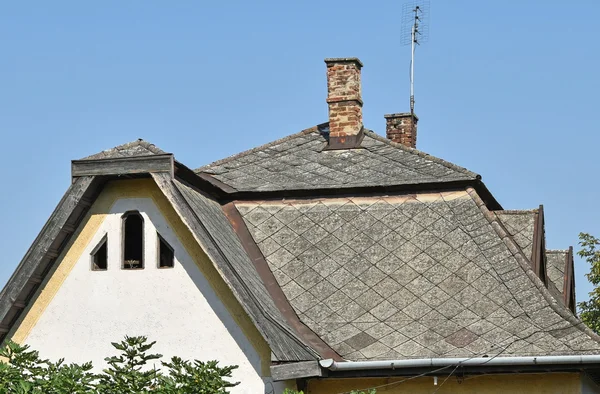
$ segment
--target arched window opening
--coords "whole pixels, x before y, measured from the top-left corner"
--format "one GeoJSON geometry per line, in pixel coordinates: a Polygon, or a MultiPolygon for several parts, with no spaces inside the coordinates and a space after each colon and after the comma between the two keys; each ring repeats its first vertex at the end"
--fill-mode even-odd
{"type": "Polygon", "coordinates": [[[108,257],[107,240],[107,235],[105,235],[99,243],[94,249],[91,253],[92,266],[92,270],[97,271],[103,271],[107,270],[108,257]]]}
{"type": "Polygon", "coordinates": [[[173,249],[164,238],[157,233],[159,243],[158,259],[159,257],[158,266],[160,268],[174,268],[174,251],[173,249]]]}
{"type": "Polygon", "coordinates": [[[124,238],[123,243],[123,269],[143,269],[143,250],[144,244],[143,240],[144,222],[142,216],[137,212],[128,212],[123,217],[123,234],[124,238]]]}

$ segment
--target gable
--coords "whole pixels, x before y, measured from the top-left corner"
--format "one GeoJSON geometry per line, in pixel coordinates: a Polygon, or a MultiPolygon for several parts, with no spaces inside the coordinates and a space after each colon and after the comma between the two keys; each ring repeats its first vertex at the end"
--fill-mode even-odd
{"type": "Polygon", "coordinates": [[[201,248],[152,180],[113,181],[107,185],[93,205],[74,236],[61,255],[34,298],[9,335],[15,341],[27,343],[40,350],[44,357],[56,358],[64,356],[73,361],[86,361],[92,358],[97,366],[102,365],[102,358],[111,353],[110,342],[120,339],[124,335],[146,335],[157,341],[156,350],[168,356],[176,354],[185,358],[218,359],[223,363],[240,365],[239,374],[259,381],[269,374],[270,349],[201,248]],[[144,218],[145,238],[145,266],[143,270],[122,270],[120,264],[121,215],[132,210],[139,211],[144,218]],[[91,271],[90,251],[108,234],[109,266],[107,271],[91,271]],[[159,269],[156,262],[157,231],[175,250],[175,268],[159,269]]]}

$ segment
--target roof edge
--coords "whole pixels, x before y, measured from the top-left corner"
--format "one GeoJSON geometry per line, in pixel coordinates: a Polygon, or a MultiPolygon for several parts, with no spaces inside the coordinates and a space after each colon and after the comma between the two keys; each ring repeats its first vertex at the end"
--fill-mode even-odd
{"type": "Polygon", "coordinates": [[[222,278],[228,285],[234,296],[248,315],[252,322],[268,344],[275,356],[280,359],[286,360],[285,354],[277,351],[278,347],[274,344],[267,331],[263,325],[268,323],[277,325],[283,331],[287,337],[299,347],[309,359],[318,359],[318,355],[316,351],[305,344],[288,328],[282,326],[263,308],[246,287],[240,279],[239,284],[239,288],[232,283],[232,279],[238,279],[238,275],[232,275],[230,279],[225,276],[223,269],[234,270],[227,258],[223,257],[225,261],[225,265],[220,266],[217,258],[211,254],[210,249],[214,248],[217,255],[225,256],[221,247],[214,241],[213,237],[198,216],[186,198],[175,184],[173,179],[168,177],[161,173],[154,173],[152,177],[161,191],[173,206],[173,207],[200,246],[204,249],[217,270],[221,274],[222,278]],[[198,234],[199,231],[206,233],[211,240],[211,247],[201,240],[198,234]],[[266,320],[262,325],[255,313],[261,313],[266,320]],[[253,311],[253,308],[250,304],[254,305],[257,311],[253,311]],[[245,298],[249,300],[249,303],[244,302],[245,298]],[[196,224],[190,222],[192,219],[196,224]],[[187,212],[183,212],[182,208],[187,212]],[[246,292],[249,294],[242,294],[246,292]]]}
{"type": "Polygon", "coordinates": [[[402,144],[394,142],[378,134],[371,130],[365,128],[364,134],[379,141],[413,154],[414,154],[432,161],[451,169],[465,174],[470,176],[474,179],[481,179],[481,175],[473,172],[463,167],[457,165],[453,163],[447,161],[436,156],[431,155],[415,148],[408,147],[402,144]]]}
{"type": "Polygon", "coordinates": [[[535,214],[539,212],[539,209],[535,208],[535,209],[514,210],[494,210],[495,213],[500,214],[507,214],[511,215],[512,214],[516,215],[521,214],[535,214]]]}
{"type": "Polygon", "coordinates": [[[535,272],[530,267],[528,260],[519,246],[504,228],[503,224],[497,220],[493,212],[489,210],[473,188],[468,188],[467,192],[482,212],[496,233],[507,246],[510,252],[515,258],[527,276],[542,295],[551,308],[561,317],[595,341],[600,343],[600,336],[594,332],[580,320],[565,306],[561,306],[557,300],[552,295],[535,272]]]}
{"type": "Polygon", "coordinates": [[[243,247],[250,258],[256,269],[274,303],[280,311],[283,317],[298,336],[319,353],[322,358],[332,358],[336,360],[342,360],[341,356],[336,352],[312,330],[300,320],[282,289],[279,285],[266,260],[247,227],[245,222],[238,210],[233,201],[222,206],[225,215],[231,224],[243,247]]]}
{"type": "Polygon", "coordinates": [[[328,123],[323,123],[318,125],[307,128],[301,131],[267,143],[232,155],[197,168],[193,170],[196,173],[204,173],[203,169],[210,166],[220,165],[229,161],[241,158],[247,155],[261,150],[269,147],[275,145],[282,143],[294,138],[316,131],[318,131],[320,127],[328,123]]]}

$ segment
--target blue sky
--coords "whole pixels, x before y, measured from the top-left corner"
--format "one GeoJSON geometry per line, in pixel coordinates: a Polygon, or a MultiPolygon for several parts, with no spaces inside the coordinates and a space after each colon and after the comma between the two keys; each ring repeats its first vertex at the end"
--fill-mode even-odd
{"type": "MultiPolygon", "coordinates": [[[[357,56],[363,61],[364,119],[366,126],[382,134],[385,113],[407,111],[409,48],[400,45],[402,1],[238,1],[216,2],[186,1],[113,1],[89,2],[56,0],[52,2],[0,2],[0,131],[3,150],[0,161],[3,172],[0,196],[0,248],[3,252],[0,283],[5,283],[70,183],[70,159],[76,159],[141,137],[176,155],[177,159],[193,168],[328,120],[324,58],[357,56]]],[[[431,1],[430,40],[416,50],[416,111],[420,118],[418,148],[480,173],[487,186],[506,209],[546,208],[547,247],[564,248],[576,244],[580,230],[600,235],[600,213],[596,203],[599,190],[597,157],[600,138],[597,122],[600,58],[598,49],[600,2],[530,1],[431,1]]],[[[578,300],[586,297],[590,287],[584,276],[587,266],[576,260],[578,300]]]]}

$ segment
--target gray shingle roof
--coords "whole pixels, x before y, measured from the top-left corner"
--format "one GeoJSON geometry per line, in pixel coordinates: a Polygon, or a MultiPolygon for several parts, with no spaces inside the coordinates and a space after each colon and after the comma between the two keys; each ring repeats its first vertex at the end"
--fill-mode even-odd
{"type": "Polygon", "coordinates": [[[469,192],[458,192],[387,196],[257,201],[239,201],[236,205],[284,292],[301,320],[343,357],[350,360],[390,359],[434,357],[465,357],[498,354],[504,356],[600,353],[600,345],[595,336],[563,306],[558,304],[531,270],[529,262],[521,250],[487,210],[471,188],[469,192]]]}
{"type": "Polygon", "coordinates": [[[563,295],[564,289],[564,281],[565,269],[568,252],[568,250],[546,250],[546,269],[547,275],[550,280],[554,285],[560,294],[563,295]]]}
{"type": "Polygon", "coordinates": [[[370,131],[366,131],[360,148],[345,150],[324,150],[328,136],[328,129],[322,125],[285,138],[213,163],[195,170],[207,174],[239,191],[269,191],[358,187],[432,183],[479,179],[478,175],[463,168],[416,150],[390,141],[370,131]]]}
{"type": "Polygon", "coordinates": [[[81,160],[90,160],[112,158],[142,156],[146,156],[166,153],[154,145],[142,139],[138,139],[138,140],[127,143],[98,153],[84,158],[81,160]]]}
{"type": "Polygon", "coordinates": [[[509,233],[525,254],[528,259],[532,258],[535,222],[538,211],[537,209],[533,210],[514,210],[494,211],[495,215],[498,217],[509,233]]]}

